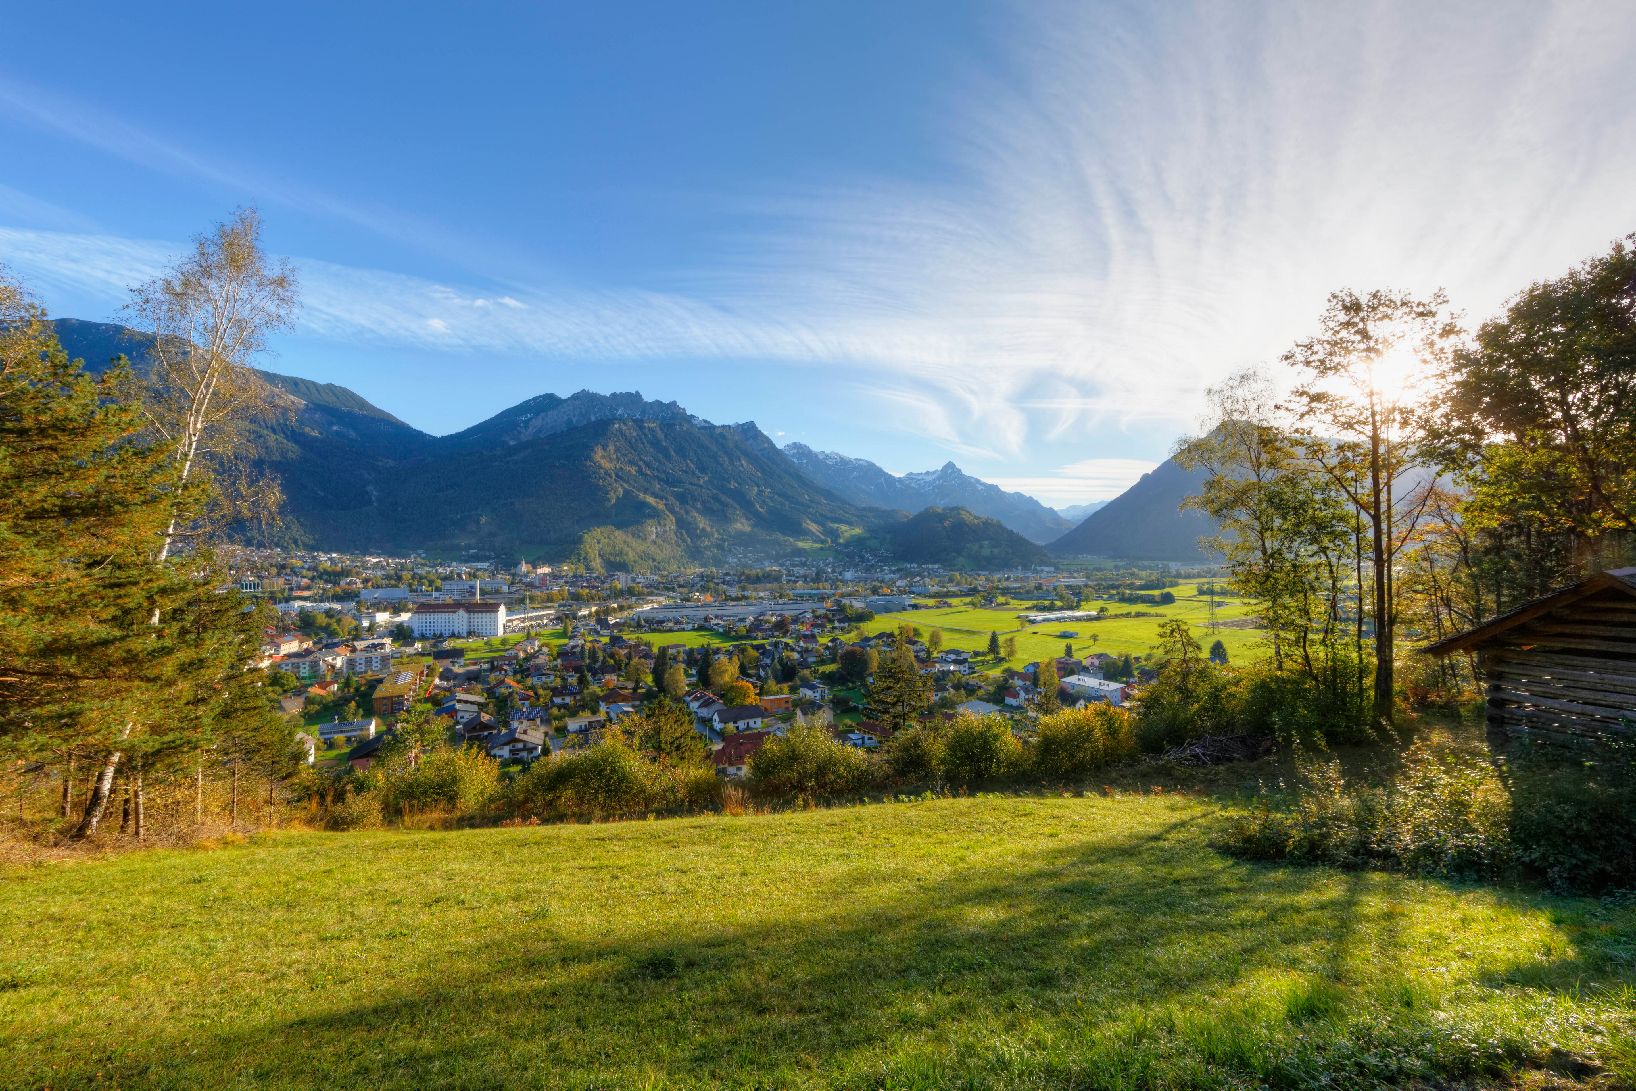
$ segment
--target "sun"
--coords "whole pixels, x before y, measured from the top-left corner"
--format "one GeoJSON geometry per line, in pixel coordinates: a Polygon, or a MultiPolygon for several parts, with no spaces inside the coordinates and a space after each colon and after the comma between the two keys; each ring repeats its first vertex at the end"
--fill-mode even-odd
{"type": "Polygon", "coordinates": [[[1375,395],[1385,401],[1395,403],[1411,401],[1425,377],[1425,366],[1418,354],[1406,345],[1397,345],[1380,354],[1370,362],[1368,376],[1369,387],[1375,395]]]}

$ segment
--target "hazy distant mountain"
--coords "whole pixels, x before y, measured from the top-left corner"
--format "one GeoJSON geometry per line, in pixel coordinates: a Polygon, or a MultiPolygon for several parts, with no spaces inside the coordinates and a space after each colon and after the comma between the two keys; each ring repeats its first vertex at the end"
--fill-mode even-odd
{"type": "Polygon", "coordinates": [[[936,564],[954,568],[995,570],[1029,566],[1048,562],[1049,558],[1045,550],[993,519],[977,515],[962,508],[929,507],[886,532],[891,551],[896,558],[909,563],[936,564]]]}
{"type": "Polygon", "coordinates": [[[871,461],[813,449],[803,443],[786,444],[783,452],[812,480],[854,504],[901,510],[912,513],[931,507],[959,507],[998,521],[1035,543],[1048,543],[1072,527],[1069,521],[1026,494],[1010,492],[964,473],[951,461],[934,471],[893,475],[871,461]]]}
{"type": "Polygon", "coordinates": [[[1079,525],[1047,547],[1057,557],[1095,556],[1133,560],[1191,562],[1212,559],[1197,543],[1200,538],[1214,533],[1214,525],[1207,515],[1192,509],[1181,510],[1181,502],[1201,489],[1205,472],[1185,470],[1173,460],[1166,460],[1120,495],[1086,517],[1079,525]]]}
{"type": "Polygon", "coordinates": [[[1065,520],[1076,524],[1082,521],[1089,515],[1107,505],[1108,501],[1103,500],[1064,507],[1055,509],[1065,520]]]}

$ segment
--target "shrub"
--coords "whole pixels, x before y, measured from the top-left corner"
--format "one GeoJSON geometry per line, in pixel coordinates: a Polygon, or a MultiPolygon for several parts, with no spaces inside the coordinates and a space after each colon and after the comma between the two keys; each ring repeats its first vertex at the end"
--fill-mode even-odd
{"type": "Polygon", "coordinates": [[[441,747],[426,751],[414,764],[395,764],[385,776],[380,793],[380,804],[390,815],[410,810],[442,809],[467,814],[485,809],[499,793],[499,764],[476,748],[441,747]]]}
{"type": "Polygon", "coordinates": [[[1101,703],[1063,711],[1041,717],[1030,755],[1031,764],[1036,775],[1050,780],[1077,780],[1085,777],[1095,770],[1132,755],[1136,752],[1135,725],[1132,716],[1124,709],[1101,703]]]}
{"type": "Polygon", "coordinates": [[[381,824],[382,814],[379,795],[371,792],[356,790],[344,791],[340,799],[330,804],[325,817],[326,828],[344,831],[372,828],[381,824]]]}
{"type": "Polygon", "coordinates": [[[523,812],[540,816],[555,815],[570,817],[606,818],[648,813],[660,808],[667,802],[658,768],[625,745],[615,741],[605,741],[569,755],[535,763],[517,781],[512,792],[515,805],[523,812]]]}
{"type": "Polygon", "coordinates": [[[749,767],[751,782],[759,790],[770,794],[810,798],[838,796],[867,789],[879,780],[879,762],[870,754],[839,742],[823,729],[815,726],[796,725],[786,735],[770,738],[752,758],[749,767]]]}
{"type": "Polygon", "coordinates": [[[1522,876],[1558,890],[1598,893],[1636,889],[1636,765],[1628,751],[1614,744],[1584,760],[1568,761],[1553,757],[1524,755],[1510,764],[1513,807],[1510,832],[1522,876]]]}
{"type": "Polygon", "coordinates": [[[1022,748],[1008,721],[999,715],[979,717],[963,713],[955,718],[944,735],[939,772],[940,778],[952,784],[964,786],[1010,774],[1018,770],[1021,764],[1022,748]]]}
{"type": "Polygon", "coordinates": [[[913,725],[895,733],[884,749],[885,764],[893,777],[901,781],[918,781],[936,779],[944,763],[943,750],[946,740],[946,732],[938,722],[929,722],[913,725]]]}
{"type": "Polygon", "coordinates": [[[1356,660],[1349,651],[1336,650],[1328,668],[1334,677],[1333,685],[1296,670],[1275,671],[1269,662],[1223,673],[1231,679],[1227,715],[1233,732],[1285,739],[1319,739],[1331,742],[1364,741],[1368,736],[1367,673],[1360,687],[1356,660]]]}
{"type": "Polygon", "coordinates": [[[1337,762],[1300,757],[1293,804],[1281,806],[1264,796],[1254,809],[1232,820],[1220,844],[1230,852],[1253,859],[1290,859],[1350,868],[1381,867],[1449,877],[1494,878],[1505,872],[1513,859],[1508,824],[1512,801],[1492,765],[1481,759],[1449,749],[1443,741],[1419,741],[1407,751],[1399,777],[1384,787],[1348,785],[1337,762]]]}

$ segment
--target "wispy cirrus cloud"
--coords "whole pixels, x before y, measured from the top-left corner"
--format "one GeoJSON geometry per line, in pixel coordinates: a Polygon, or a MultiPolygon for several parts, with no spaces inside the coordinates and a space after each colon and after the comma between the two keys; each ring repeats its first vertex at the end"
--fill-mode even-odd
{"type": "MultiPolygon", "coordinates": [[[[303,260],[306,330],[333,339],[590,360],[696,358],[845,366],[848,389],[881,405],[880,422],[976,460],[1029,462],[1037,470],[1011,486],[1063,501],[1097,499],[1150,463],[1072,455],[1117,450],[1121,436],[1170,436],[1196,423],[1203,389],[1239,365],[1270,360],[1311,326],[1328,290],[1344,287],[1448,288],[1455,302],[1481,317],[1526,283],[1566,268],[1636,225],[1636,24],[1622,3],[1218,4],[1015,4],[1001,29],[1010,63],[949,91],[942,168],[932,181],[850,177],[794,191],[774,184],[741,208],[744,228],[658,281],[607,286],[495,277],[487,288],[303,260]]],[[[164,247],[72,231],[0,231],[0,260],[44,277],[123,287],[164,247]]],[[[162,140],[56,103],[34,107],[0,83],[0,105],[157,167],[235,185],[253,181],[162,140]]],[[[272,192],[369,226],[423,237],[437,230],[298,186],[272,192]]]]}

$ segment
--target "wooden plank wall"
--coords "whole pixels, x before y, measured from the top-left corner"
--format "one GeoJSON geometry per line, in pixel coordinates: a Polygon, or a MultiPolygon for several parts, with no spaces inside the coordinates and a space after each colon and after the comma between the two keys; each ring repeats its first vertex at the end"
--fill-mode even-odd
{"type": "Polygon", "coordinates": [[[1548,742],[1590,747],[1613,736],[1636,740],[1636,599],[1616,592],[1608,592],[1564,606],[1502,635],[1483,649],[1480,661],[1487,685],[1487,715],[1490,731],[1548,742]]]}

